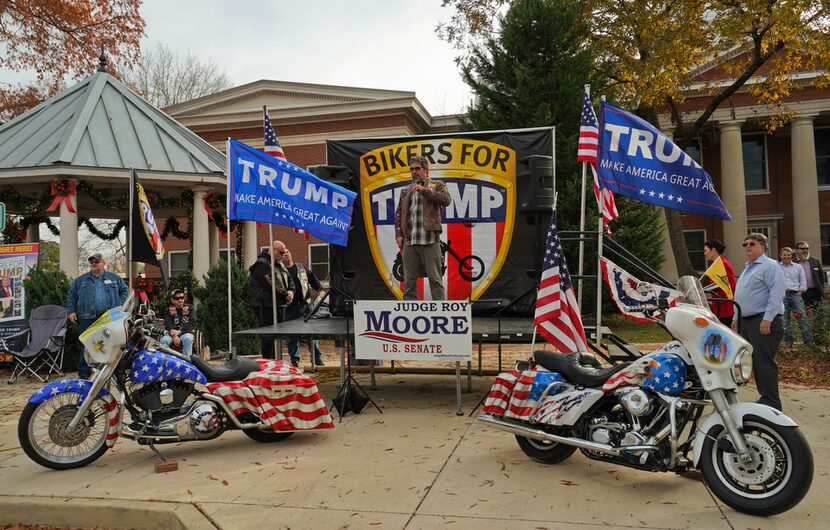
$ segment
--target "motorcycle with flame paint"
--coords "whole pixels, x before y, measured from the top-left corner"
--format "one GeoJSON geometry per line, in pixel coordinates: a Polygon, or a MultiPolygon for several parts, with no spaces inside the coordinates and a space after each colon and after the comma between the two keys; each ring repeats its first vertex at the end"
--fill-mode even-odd
{"type": "Polygon", "coordinates": [[[59,470],[82,467],[98,459],[122,436],[147,446],[161,456],[155,448],[156,444],[212,440],[228,430],[240,430],[250,438],[261,443],[280,442],[298,431],[333,428],[334,424],[314,381],[286,362],[236,357],[221,366],[211,364],[196,355],[186,356],[159,343],[156,338],[165,331],[154,327],[155,315],[144,306],[136,308],[132,295],[122,307],[109,310],[80,336],[88,363],[97,366],[90,380],[64,379],[52,382],[31,395],[19,419],[18,438],[25,453],[37,464],[59,470]],[[123,420],[126,411],[131,421],[123,420]]]}
{"type": "MultiPolygon", "coordinates": [[[[803,499],[810,487],[815,469],[810,446],[794,421],[776,409],[761,404],[739,402],[737,388],[747,382],[752,372],[752,346],[718,320],[709,308],[703,289],[696,277],[682,277],[677,286],[684,295],[683,302],[671,308],[657,300],[639,307],[677,339],[634,361],[603,368],[592,354],[537,351],[513,373],[500,373],[492,386],[479,419],[495,428],[514,434],[521,450],[533,460],[546,464],[560,464],[578,449],[588,458],[648,471],[673,473],[699,469],[708,488],[723,502],[738,511],[767,517],[791,509],[803,499]]],[[[654,289],[644,283],[640,293],[654,293],[654,289]]]]}

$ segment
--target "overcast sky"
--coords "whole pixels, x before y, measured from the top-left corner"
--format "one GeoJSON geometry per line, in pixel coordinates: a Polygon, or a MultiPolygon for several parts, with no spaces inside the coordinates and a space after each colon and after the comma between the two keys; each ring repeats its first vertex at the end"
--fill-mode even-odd
{"type": "Polygon", "coordinates": [[[434,29],[439,22],[449,20],[452,11],[441,7],[441,0],[244,0],[235,3],[215,0],[145,0],[140,12],[146,21],[146,37],[142,45],[145,50],[159,42],[182,52],[191,51],[204,59],[211,58],[227,72],[235,85],[264,79],[412,91],[432,115],[461,113],[470,103],[473,95],[461,79],[453,59],[455,50],[436,36],[434,29]]]}

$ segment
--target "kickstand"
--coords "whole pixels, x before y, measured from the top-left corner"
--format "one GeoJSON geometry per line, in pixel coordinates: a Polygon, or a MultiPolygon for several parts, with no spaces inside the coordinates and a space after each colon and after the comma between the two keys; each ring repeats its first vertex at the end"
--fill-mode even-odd
{"type": "Polygon", "coordinates": [[[151,450],[157,455],[161,462],[155,462],[155,473],[163,473],[178,470],[178,465],[176,461],[169,460],[164,456],[155,448],[154,444],[150,443],[148,445],[151,450]]]}

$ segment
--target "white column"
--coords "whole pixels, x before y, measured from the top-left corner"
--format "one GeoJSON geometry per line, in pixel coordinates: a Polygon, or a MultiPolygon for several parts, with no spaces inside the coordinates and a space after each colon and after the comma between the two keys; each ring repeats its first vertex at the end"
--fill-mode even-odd
{"type": "Polygon", "coordinates": [[[193,226],[191,227],[193,236],[193,274],[199,284],[204,285],[203,277],[209,269],[209,249],[208,216],[204,207],[205,203],[204,199],[210,188],[202,187],[198,187],[194,189],[193,220],[193,226]]]}
{"type": "Polygon", "coordinates": [[[219,261],[220,243],[220,239],[219,230],[215,223],[209,221],[209,263],[211,267],[219,261]]]}
{"type": "MultiPolygon", "coordinates": [[[[74,212],[70,212],[65,200],[61,202],[59,207],[60,215],[60,239],[59,258],[60,268],[72,279],[78,276],[79,270],[78,228],[77,199],[76,194],[68,198],[74,212]]],[[[77,185],[77,180],[69,180],[73,185],[77,185]]]]}
{"type": "Polygon", "coordinates": [[[252,265],[256,260],[258,255],[257,232],[257,226],[255,221],[244,221],[243,242],[243,267],[246,268],[252,265]]]}
{"type": "Polygon", "coordinates": [[[660,274],[668,280],[675,283],[678,279],[678,274],[676,262],[669,235],[667,228],[666,217],[666,210],[661,207],[662,233],[663,238],[662,247],[662,251],[665,259],[660,268],[660,274]]]}
{"type": "Polygon", "coordinates": [[[33,223],[28,227],[27,232],[26,243],[35,243],[39,242],[40,238],[40,223],[33,223]]]}
{"type": "Polygon", "coordinates": [[[820,221],[819,200],[817,191],[817,171],[813,120],[816,115],[801,115],[795,118],[791,126],[791,157],[794,236],[793,245],[800,240],[806,240],[814,249],[820,249],[821,244],[820,235],[820,221]]]}
{"type": "Polygon", "coordinates": [[[741,127],[742,121],[723,121],[719,123],[720,135],[721,181],[721,194],[725,207],[732,217],[732,222],[723,221],[724,241],[728,253],[733,257],[731,261],[736,273],[740,273],[743,268],[743,260],[734,258],[741,255],[741,245],[746,234],[747,226],[746,194],[742,146],[741,127]]]}

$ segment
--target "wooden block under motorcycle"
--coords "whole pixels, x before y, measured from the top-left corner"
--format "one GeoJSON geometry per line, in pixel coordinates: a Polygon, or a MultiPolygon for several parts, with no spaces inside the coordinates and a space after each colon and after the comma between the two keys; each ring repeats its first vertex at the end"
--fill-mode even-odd
{"type": "Polygon", "coordinates": [[[164,462],[155,462],[154,468],[156,473],[163,473],[170,472],[178,470],[178,465],[176,461],[166,461],[164,462]]]}

